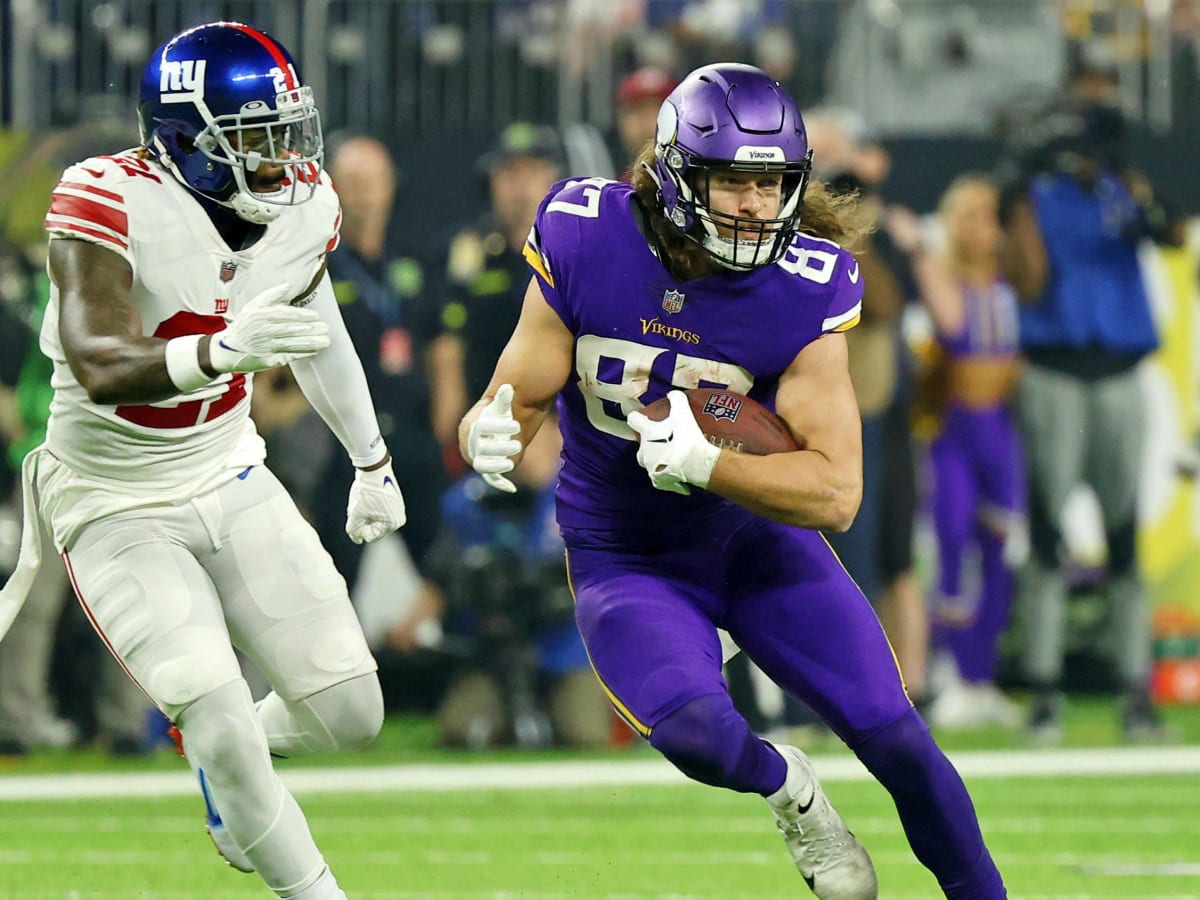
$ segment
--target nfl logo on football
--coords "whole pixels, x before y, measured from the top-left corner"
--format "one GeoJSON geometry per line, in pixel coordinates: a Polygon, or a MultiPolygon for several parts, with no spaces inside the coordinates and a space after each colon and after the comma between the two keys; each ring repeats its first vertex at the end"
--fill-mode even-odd
{"type": "Polygon", "coordinates": [[[727,419],[735,422],[743,402],[737,397],[727,393],[713,393],[705,402],[702,412],[716,420],[727,419]]]}
{"type": "Polygon", "coordinates": [[[683,292],[668,289],[663,295],[662,304],[662,308],[668,313],[677,313],[681,311],[684,301],[685,296],[683,292]]]}

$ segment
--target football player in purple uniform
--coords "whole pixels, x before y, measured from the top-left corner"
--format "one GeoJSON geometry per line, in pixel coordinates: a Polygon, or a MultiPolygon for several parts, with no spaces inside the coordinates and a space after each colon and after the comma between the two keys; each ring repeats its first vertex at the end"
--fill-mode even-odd
{"type": "Polygon", "coordinates": [[[557,504],[581,630],[594,667],[614,706],[636,730],[685,774],[704,783],[765,797],[804,880],[822,900],[866,900],[879,892],[869,855],[827,800],[804,753],[757,738],[733,705],[722,677],[721,627],[764,672],[819,713],[891,793],[914,851],[950,898],[1004,898],[1002,879],[986,849],[968,792],[909,701],[889,646],[871,607],[819,532],[849,527],[861,496],[860,427],[843,333],[857,322],[863,288],[857,261],[837,243],[856,236],[847,218],[854,201],[833,199],[820,184],[809,185],[811,158],[800,113],[784,89],[757,68],[720,63],[691,72],[661,106],[655,139],[638,159],[632,186],[588,178],[556,184],[541,205],[525,253],[534,272],[517,326],[485,394],[459,425],[464,457],[499,490],[515,490],[506,476],[556,400],[564,445],[557,504]],[[706,442],[679,387],[724,386],[764,402],[785,420],[804,450],[758,457],[721,450],[706,442]],[[638,410],[666,394],[672,399],[669,417],[652,423],[638,410]]]}

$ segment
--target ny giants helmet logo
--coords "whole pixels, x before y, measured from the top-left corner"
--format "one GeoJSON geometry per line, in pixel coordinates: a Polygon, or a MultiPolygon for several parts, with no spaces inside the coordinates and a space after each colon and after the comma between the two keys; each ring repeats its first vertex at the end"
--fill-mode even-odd
{"type": "Polygon", "coordinates": [[[711,416],[715,420],[727,419],[732,422],[736,421],[742,406],[742,400],[732,394],[724,393],[713,393],[705,402],[701,413],[711,416]]]}
{"type": "Polygon", "coordinates": [[[163,62],[161,67],[160,82],[160,100],[164,103],[180,103],[203,99],[204,91],[204,79],[207,61],[202,59],[163,62]]]}

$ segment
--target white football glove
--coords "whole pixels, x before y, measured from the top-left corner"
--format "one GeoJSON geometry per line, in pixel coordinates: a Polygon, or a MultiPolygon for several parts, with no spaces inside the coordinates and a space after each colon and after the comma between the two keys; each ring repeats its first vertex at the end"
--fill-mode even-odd
{"type": "Polygon", "coordinates": [[[687,495],[691,493],[688,485],[706,488],[721,451],[706,438],[696,421],[686,397],[682,391],[672,390],[668,395],[670,411],[667,417],[660,421],[652,421],[639,411],[629,412],[626,423],[641,437],[636,461],[646,469],[655,488],[687,495]]]}
{"type": "Polygon", "coordinates": [[[520,425],[512,415],[513,387],[509,384],[502,384],[492,400],[480,413],[468,431],[467,449],[471,464],[490,486],[507,493],[516,493],[516,484],[502,474],[512,471],[515,465],[512,458],[523,450],[521,441],[515,437],[520,431],[520,425]]]}
{"type": "Polygon", "coordinates": [[[370,470],[356,469],[355,479],[350,490],[347,509],[346,534],[355,544],[372,543],[403,526],[406,521],[406,508],[390,462],[370,470]]]}
{"type": "Polygon", "coordinates": [[[224,330],[212,336],[209,346],[209,356],[212,368],[219,373],[263,371],[314,355],[329,346],[328,326],[320,320],[316,310],[289,305],[291,288],[281,284],[257,294],[224,330]]]}

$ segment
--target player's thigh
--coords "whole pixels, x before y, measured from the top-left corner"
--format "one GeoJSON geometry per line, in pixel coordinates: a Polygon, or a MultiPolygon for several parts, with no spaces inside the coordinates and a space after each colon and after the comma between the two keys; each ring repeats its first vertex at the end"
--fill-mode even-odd
{"type": "Polygon", "coordinates": [[[111,517],[86,526],[63,557],[79,601],[102,640],[144,692],[170,717],[222,685],[241,677],[213,583],[187,545],[186,508],[178,508],[162,517],[111,517]]]}
{"type": "Polygon", "coordinates": [[[644,557],[630,556],[615,551],[577,548],[568,552],[568,566],[576,603],[576,619],[593,667],[615,708],[644,736],[663,718],[697,697],[727,690],[721,675],[721,645],[713,622],[702,608],[703,599],[691,588],[670,577],[672,566],[662,559],[652,564],[644,557]]]}
{"type": "Polygon", "coordinates": [[[285,700],[298,700],[359,675],[375,671],[376,666],[349,598],[345,582],[315,533],[276,478],[266,469],[258,466],[243,480],[236,480],[218,490],[221,548],[203,562],[219,592],[233,643],[253,661],[285,700]]]}
{"type": "Polygon", "coordinates": [[[762,520],[756,525],[743,531],[729,571],[730,597],[726,623],[734,639],[768,677],[813,708],[842,737],[852,744],[894,721],[910,708],[893,652],[872,607],[819,533],[762,520]]]}

